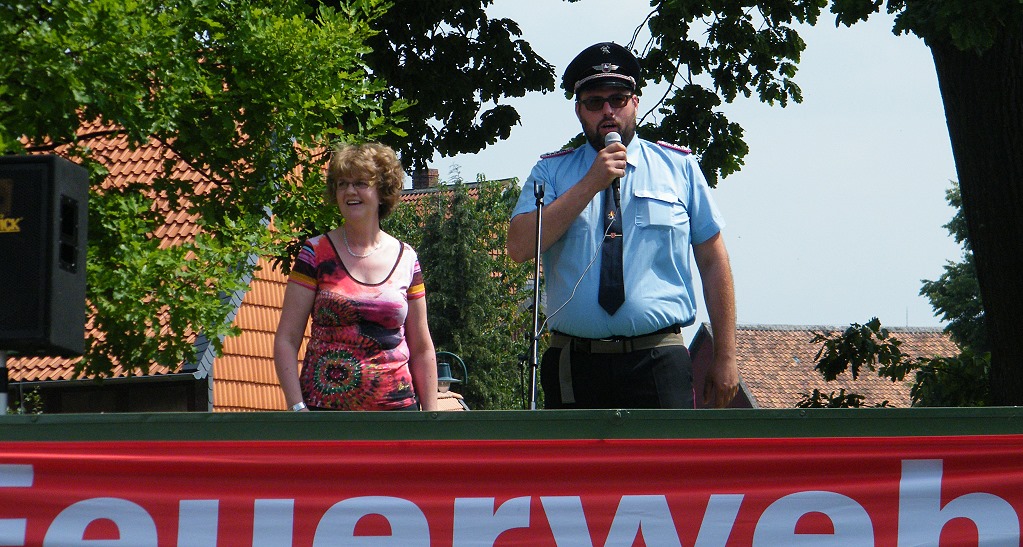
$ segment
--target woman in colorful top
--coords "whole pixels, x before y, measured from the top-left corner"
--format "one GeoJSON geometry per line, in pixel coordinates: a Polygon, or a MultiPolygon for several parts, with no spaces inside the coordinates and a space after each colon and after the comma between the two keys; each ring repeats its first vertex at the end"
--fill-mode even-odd
{"type": "Polygon", "coordinates": [[[274,343],[274,363],[288,406],[293,410],[433,410],[437,408],[437,374],[435,350],[428,327],[424,284],[416,253],[411,247],[381,230],[379,221],[388,215],[399,200],[405,174],[393,149],[376,143],[340,147],[334,151],[327,173],[327,203],[337,205],[344,220],[341,226],[305,242],[292,269],[283,299],[283,307],[274,343]],[[300,373],[297,356],[310,315],[312,319],[311,336],[300,373]]]}

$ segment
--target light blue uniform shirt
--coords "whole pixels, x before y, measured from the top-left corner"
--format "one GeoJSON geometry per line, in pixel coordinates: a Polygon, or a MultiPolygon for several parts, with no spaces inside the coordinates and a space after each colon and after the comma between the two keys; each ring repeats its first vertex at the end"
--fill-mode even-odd
{"type": "MultiPolygon", "coordinates": [[[[696,311],[689,246],[707,241],[724,227],[724,222],[709,193],[709,187],[695,159],[685,150],[668,144],[643,141],[636,136],[628,146],[626,176],[621,179],[621,200],[623,224],[625,303],[611,316],[598,304],[597,297],[601,259],[599,249],[604,231],[602,212],[603,194],[596,195],[569,228],[542,256],[549,329],[570,335],[588,338],[643,335],[677,324],[685,326],[694,323],[696,311]]],[[[544,205],[550,204],[582,178],[592,165],[597,153],[588,143],[572,151],[546,155],[535,165],[524,185],[512,216],[536,210],[535,185],[544,184],[544,205]]]]}

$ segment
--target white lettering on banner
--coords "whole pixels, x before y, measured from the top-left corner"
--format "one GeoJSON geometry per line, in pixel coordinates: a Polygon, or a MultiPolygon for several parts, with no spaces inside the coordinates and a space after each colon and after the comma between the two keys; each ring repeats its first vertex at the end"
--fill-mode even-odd
{"type": "Polygon", "coordinates": [[[614,517],[605,547],[623,546],[630,547],[634,544],[634,540],[642,534],[645,544],[670,547],[677,546],[682,547],[665,495],[631,495],[622,497],[614,517]]]}
{"type": "Polygon", "coordinates": [[[74,503],[57,515],[48,530],[43,542],[43,547],[158,547],[157,528],[150,514],[141,506],[132,502],[117,498],[94,498],[74,503]],[[106,519],[112,521],[119,530],[119,540],[86,540],[84,536],[88,525],[94,521],[106,519]]]}
{"type": "Polygon", "coordinates": [[[733,494],[721,495],[711,495],[694,547],[725,547],[729,536],[736,520],[744,495],[740,494],[733,494]]]}
{"type": "MultiPolygon", "coordinates": [[[[0,488],[31,488],[34,480],[34,470],[32,465],[18,464],[5,464],[0,466],[0,488]]],[[[27,519],[0,519],[0,545],[12,547],[21,547],[25,545],[25,538],[27,530],[27,519]]]]}
{"type": "Polygon", "coordinates": [[[178,536],[177,547],[217,547],[218,524],[219,518],[219,500],[183,500],[179,502],[178,536]]]}
{"type": "Polygon", "coordinates": [[[960,496],[941,507],[941,487],[943,468],[943,460],[907,460],[902,462],[902,477],[900,482],[898,522],[899,547],[907,547],[921,545],[938,545],[942,529],[951,519],[962,518],[969,519],[976,525],[978,533],[978,547],[1020,547],[1020,528],[1019,517],[1012,505],[1000,497],[987,493],[973,493],[960,496]]]}
{"type": "MultiPolygon", "coordinates": [[[[979,547],[1020,546],[1020,519],[1013,505],[997,495],[982,492],[966,493],[942,505],[943,460],[903,460],[897,500],[898,546],[938,545],[944,527],[954,519],[967,519],[976,525],[979,547]]],[[[756,521],[751,544],[755,547],[775,546],[854,547],[875,545],[873,521],[865,508],[847,495],[827,491],[805,491],[786,495],[770,504],[756,521]],[[795,533],[801,517],[815,513],[829,518],[834,528],[830,534],[795,533]]],[[[423,511],[414,501],[393,497],[366,496],[346,499],[331,506],[317,521],[312,547],[354,546],[359,547],[429,547],[431,526],[423,511]],[[355,536],[358,521],[368,515],[381,515],[391,527],[389,536],[355,536]]],[[[77,501],[59,512],[47,526],[41,547],[158,547],[157,523],[146,509],[132,501],[108,496],[77,501]],[[86,539],[87,529],[95,521],[110,521],[117,529],[116,539],[86,539]]],[[[454,505],[452,543],[455,547],[493,545],[502,532],[517,528],[529,528],[532,496],[510,498],[495,509],[496,498],[455,498],[454,505]]],[[[678,529],[665,495],[626,495],[620,497],[604,547],[632,544],[640,536],[648,545],[681,545],[678,529]]],[[[255,499],[253,517],[253,547],[292,547],[295,536],[295,499],[255,499]]],[[[540,502],[556,544],[592,547],[592,536],[580,496],[540,496],[540,502]]],[[[179,500],[177,547],[215,547],[218,543],[220,501],[215,499],[179,500]]],[[[744,494],[715,494],[710,496],[694,547],[724,547],[733,530],[744,499],[744,494]]],[[[0,489],[32,488],[37,480],[32,465],[0,464],[0,489]]],[[[27,518],[0,518],[0,547],[25,547],[29,527],[27,518]]],[[[6,510],[19,506],[9,490],[3,493],[6,510]]]]}
{"type": "Polygon", "coordinates": [[[531,497],[520,497],[507,500],[495,511],[495,498],[455,498],[452,547],[489,546],[495,543],[498,536],[506,530],[529,527],[531,497]]]}
{"type": "Polygon", "coordinates": [[[347,499],[332,506],[324,515],[317,526],[312,547],[332,547],[341,545],[355,547],[430,547],[429,525],[425,515],[419,507],[411,501],[399,498],[368,496],[347,499]],[[388,537],[377,537],[355,536],[355,527],[359,520],[366,515],[381,515],[390,523],[392,535],[388,537]]]}
{"type": "Polygon", "coordinates": [[[577,547],[592,547],[592,543],[580,497],[576,496],[544,496],[540,498],[546,516],[551,528],[556,545],[571,545],[577,547]]]}
{"type": "Polygon", "coordinates": [[[257,499],[254,506],[253,542],[252,547],[291,547],[294,533],[294,511],[295,499],[257,499]]]}
{"type": "Polygon", "coordinates": [[[863,507],[851,498],[834,492],[810,491],[785,496],[770,505],[758,521],[754,534],[752,545],[756,547],[771,547],[781,545],[792,547],[874,547],[872,523],[869,515],[863,507]],[[811,513],[821,513],[831,520],[834,530],[834,534],[796,534],[796,525],[801,517],[811,513]]]}
{"type": "MultiPolygon", "coordinates": [[[[497,511],[493,511],[494,498],[457,498],[455,503],[454,547],[493,545],[501,533],[510,529],[529,527],[530,497],[521,497],[506,501],[497,511]]],[[[681,545],[665,495],[632,495],[622,496],[604,547],[623,545],[627,547],[633,545],[636,538],[642,536],[646,544],[668,546],[681,545]]],[[[591,535],[587,524],[580,497],[576,496],[562,497],[544,496],[540,498],[556,544],[580,547],[592,547],[591,535]]]]}

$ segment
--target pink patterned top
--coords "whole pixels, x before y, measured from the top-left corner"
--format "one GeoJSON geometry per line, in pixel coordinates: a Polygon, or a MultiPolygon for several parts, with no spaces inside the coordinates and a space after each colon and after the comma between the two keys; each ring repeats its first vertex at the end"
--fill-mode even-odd
{"type": "Polygon", "coordinates": [[[288,280],[316,292],[312,313],[311,339],[308,344],[300,376],[303,397],[308,406],[337,410],[386,410],[403,408],[417,403],[408,364],[409,351],[404,334],[404,326],[408,310],[408,301],[426,296],[416,252],[403,242],[393,268],[385,280],[376,284],[366,284],[352,278],[329,237],[321,235],[305,241],[288,280]]]}

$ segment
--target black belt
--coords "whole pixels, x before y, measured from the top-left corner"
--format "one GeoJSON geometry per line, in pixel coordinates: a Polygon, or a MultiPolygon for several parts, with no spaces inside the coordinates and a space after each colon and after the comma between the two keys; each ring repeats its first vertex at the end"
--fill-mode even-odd
{"type": "Polygon", "coordinates": [[[682,326],[678,325],[671,326],[645,335],[626,337],[612,337],[600,339],[593,339],[570,336],[556,331],[552,333],[551,346],[559,348],[571,347],[572,351],[597,354],[618,353],[626,353],[664,346],[684,345],[684,339],[681,335],[682,326]]]}

